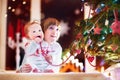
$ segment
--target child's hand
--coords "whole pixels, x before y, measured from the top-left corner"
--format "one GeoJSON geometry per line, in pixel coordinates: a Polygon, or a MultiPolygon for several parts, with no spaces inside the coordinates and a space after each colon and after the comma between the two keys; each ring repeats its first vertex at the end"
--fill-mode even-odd
{"type": "Polygon", "coordinates": [[[46,55],[46,59],[50,62],[52,62],[52,56],[48,54],[46,55]]]}
{"type": "Polygon", "coordinates": [[[30,64],[26,64],[22,66],[20,70],[20,71],[24,73],[28,73],[32,71],[32,68],[30,64]]]}
{"type": "Polygon", "coordinates": [[[51,69],[48,69],[44,70],[44,73],[53,73],[55,72],[51,69]]]}
{"type": "Polygon", "coordinates": [[[38,49],[38,51],[41,55],[42,52],[41,49],[38,49]]]}
{"type": "Polygon", "coordinates": [[[39,72],[37,68],[35,68],[34,70],[33,68],[33,73],[38,73],[39,72]]]}

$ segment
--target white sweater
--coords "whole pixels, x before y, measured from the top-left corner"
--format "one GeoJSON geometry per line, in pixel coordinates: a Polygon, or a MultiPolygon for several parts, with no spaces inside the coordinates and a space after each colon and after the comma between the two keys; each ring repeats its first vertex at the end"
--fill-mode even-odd
{"type": "Polygon", "coordinates": [[[41,44],[41,45],[36,43],[33,41],[31,41],[26,47],[25,52],[25,56],[22,63],[21,67],[25,64],[29,64],[34,68],[32,69],[36,68],[41,72],[42,72],[47,69],[51,69],[55,72],[53,73],[58,73],[61,66],[52,66],[55,65],[57,65],[61,64],[62,60],[61,58],[62,54],[62,48],[59,43],[56,42],[49,44],[47,42],[43,41],[41,44]],[[54,65],[51,65],[51,64],[48,63],[42,54],[37,52],[38,48],[40,51],[41,48],[41,46],[44,51],[48,51],[48,54],[52,56],[52,63],[54,65]]]}

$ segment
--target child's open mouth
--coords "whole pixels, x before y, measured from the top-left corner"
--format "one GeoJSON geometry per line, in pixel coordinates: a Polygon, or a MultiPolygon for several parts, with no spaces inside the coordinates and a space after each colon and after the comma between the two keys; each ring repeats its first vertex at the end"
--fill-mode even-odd
{"type": "Polygon", "coordinates": [[[37,36],[36,38],[41,38],[41,36],[37,36]]]}

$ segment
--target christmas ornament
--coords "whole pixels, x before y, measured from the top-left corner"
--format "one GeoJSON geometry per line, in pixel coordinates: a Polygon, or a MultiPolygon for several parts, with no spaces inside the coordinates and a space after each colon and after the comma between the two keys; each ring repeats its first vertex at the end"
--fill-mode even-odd
{"type": "Polygon", "coordinates": [[[114,44],[111,44],[110,47],[114,53],[118,48],[118,45],[114,44]]]}
{"type": "Polygon", "coordinates": [[[120,36],[120,21],[116,20],[115,19],[115,23],[114,21],[111,26],[112,30],[112,34],[114,35],[115,34],[119,34],[120,36]]]}
{"type": "Polygon", "coordinates": [[[77,52],[75,53],[80,54],[81,53],[81,49],[79,49],[75,51],[77,52]]]}
{"type": "Polygon", "coordinates": [[[112,0],[113,4],[120,4],[120,1],[118,0],[112,0]]]}
{"type": "Polygon", "coordinates": [[[84,36],[80,33],[78,33],[76,37],[76,40],[78,40],[82,38],[84,36]]]}
{"type": "Polygon", "coordinates": [[[105,25],[101,31],[101,35],[102,34],[104,35],[108,33],[108,29],[105,25]]]}
{"type": "Polygon", "coordinates": [[[109,33],[107,34],[112,33],[112,29],[110,28],[109,27],[107,32],[109,33]]]}
{"type": "Polygon", "coordinates": [[[94,58],[94,56],[88,56],[87,58],[89,62],[93,62],[94,58]]]}
{"type": "Polygon", "coordinates": [[[100,35],[100,36],[98,40],[100,41],[104,41],[105,39],[105,35],[100,35]]]}
{"type": "Polygon", "coordinates": [[[86,36],[90,33],[87,31],[86,31],[82,34],[85,36],[86,36]]]}
{"type": "Polygon", "coordinates": [[[100,33],[102,29],[98,27],[97,27],[95,28],[94,29],[94,34],[100,34],[100,33]]]}
{"type": "Polygon", "coordinates": [[[120,21],[118,21],[118,10],[113,10],[114,14],[115,20],[110,27],[112,28],[112,34],[114,35],[115,34],[119,34],[120,36],[120,21]]]}

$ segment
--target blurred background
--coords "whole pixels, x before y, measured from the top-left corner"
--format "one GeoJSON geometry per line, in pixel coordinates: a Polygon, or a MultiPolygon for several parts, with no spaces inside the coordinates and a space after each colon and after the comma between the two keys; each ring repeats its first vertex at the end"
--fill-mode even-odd
{"type": "MultiPolygon", "coordinates": [[[[120,62],[120,54],[119,56],[120,50],[120,41],[119,43],[120,38],[119,37],[120,33],[119,29],[119,25],[117,22],[114,29],[110,27],[115,20],[115,16],[113,12],[116,9],[118,9],[118,13],[120,13],[120,5],[119,7],[120,1],[118,0],[66,0],[1,0],[0,3],[0,19],[1,17],[0,26],[0,32],[1,30],[0,37],[1,38],[0,45],[0,64],[1,62],[0,67],[6,70],[15,70],[20,66],[25,53],[24,51],[24,47],[23,45],[26,40],[25,39],[25,35],[23,29],[24,25],[29,21],[35,20],[39,20],[41,22],[45,19],[49,17],[53,17],[58,19],[59,20],[62,27],[62,30],[60,38],[58,41],[61,45],[63,49],[63,56],[67,56],[63,59],[65,59],[69,56],[65,54],[66,49],[71,50],[70,54],[75,53],[79,53],[76,55],[71,57],[70,61],[66,63],[66,65],[61,67],[61,71],[64,72],[83,72],[91,70],[92,73],[95,70],[103,72],[106,68],[113,64],[109,63],[111,62],[118,63],[120,62]],[[91,54],[86,57],[85,53],[91,54]],[[81,40],[77,42],[77,39],[83,38],[81,40]],[[109,60],[106,62],[109,64],[106,64],[105,60],[109,60]],[[84,50],[87,48],[87,51],[84,50]],[[76,50],[75,52],[73,51],[76,50]]],[[[120,17],[116,12],[116,19],[120,20],[120,17]]]]}

